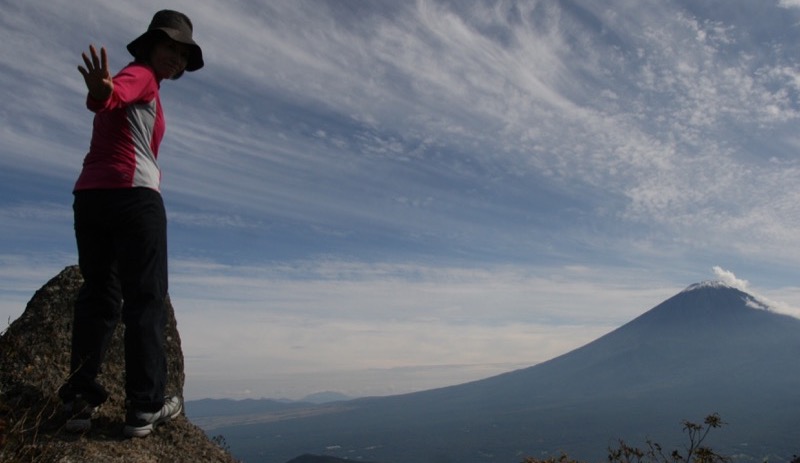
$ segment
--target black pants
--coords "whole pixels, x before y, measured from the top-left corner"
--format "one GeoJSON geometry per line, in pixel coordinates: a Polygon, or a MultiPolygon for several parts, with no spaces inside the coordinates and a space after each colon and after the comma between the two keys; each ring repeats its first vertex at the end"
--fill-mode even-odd
{"type": "Polygon", "coordinates": [[[168,288],[166,218],[162,198],[158,192],[145,188],[113,190],[88,190],[75,192],[74,207],[75,227],[80,267],[84,280],[75,305],[72,345],[71,375],[61,397],[82,393],[89,402],[100,403],[106,399],[105,391],[96,381],[106,351],[120,316],[125,325],[125,338],[126,399],[130,408],[145,411],[156,411],[163,406],[166,381],[166,361],[164,332],[166,323],[165,300],[168,288]]]}

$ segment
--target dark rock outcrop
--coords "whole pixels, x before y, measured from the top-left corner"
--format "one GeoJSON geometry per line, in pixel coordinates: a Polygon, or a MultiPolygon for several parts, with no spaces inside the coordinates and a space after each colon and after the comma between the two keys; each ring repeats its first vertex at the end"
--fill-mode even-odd
{"type": "MultiPolygon", "coordinates": [[[[34,294],[21,317],[12,323],[0,338],[0,461],[73,462],[235,462],[233,458],[207,438],[201,429],[192,424],[183,416],[159,428],[149,437],[142,439],[124,439],[121,432],[124,422],[124,351],[122,339],[125,325],[119,323],[107,354],[99,380],[111,394],[109,401],[101,407],[91,431],[81,436],[63,432],[63,419],[56,393],[68,375],[71,338],[73,305],[82,281],[79,268],[72,266],[66,268],[34,294]]],[[[173,307],[167,301],[168,323],[166,333],[168,365],[167,393],[182,395],[185,376],[182,350],[173,307]]]]}

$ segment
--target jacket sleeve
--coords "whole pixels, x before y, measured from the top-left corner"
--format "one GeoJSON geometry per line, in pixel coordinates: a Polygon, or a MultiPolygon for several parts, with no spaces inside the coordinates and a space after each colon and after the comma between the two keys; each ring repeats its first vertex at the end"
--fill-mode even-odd
{"type": "Polygon", "coordinates": [[[133,63],[120,71],[113,79],[114,87],[111,95],[106,100],[102,101],[96,100],[87,94],[86,105],[88,109],[96,113],[125,107],[133,104],[152,101],[158,90],[158,84],[152,71],[149,67],[133,63]]]}

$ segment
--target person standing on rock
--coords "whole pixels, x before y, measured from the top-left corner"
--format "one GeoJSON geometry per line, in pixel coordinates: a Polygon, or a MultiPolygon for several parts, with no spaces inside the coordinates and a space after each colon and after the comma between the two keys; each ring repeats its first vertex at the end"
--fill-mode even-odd
{"type": "Polygon", "coordinates": [[[108,345],[120,316],[125,325],[126,415],[124,434],[130,437],[148,436],[155,426],[179,415],[182,409],[181,397],[165,397],[167,371],[164,333],[166,324],[167,268],[167,245],[166,216],[160,192],[160,170],[157,163],[159,145],[166,130],[159,94],[161,81],[178,79],[186,71],[196,71],[204,66],[201,49],[192,38],[193,26],[187,15],[171,10],[156,12],[146,32],[126,46],[134,60],[113,77],[109,73],[106,49],[101,47],[99,56],[94,46],[89,46],[89,55],[82,53],[84,65],[78,67],[88,89],[86,107],[95,113],[90,147],[74,189],[74,221],[80,269],[85,280],[75,303],[70,376],[59,391],[67,417],[66,429],[79,432],[90,429],[92,415],[109,395],[96,380],[108,345]]]}

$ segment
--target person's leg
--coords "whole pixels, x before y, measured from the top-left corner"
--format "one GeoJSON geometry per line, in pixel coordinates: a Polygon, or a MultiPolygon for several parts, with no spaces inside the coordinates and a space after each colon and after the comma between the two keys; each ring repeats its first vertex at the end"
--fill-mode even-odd
{"type": "Polygon", "coordinates": [[[127,222],[121,230],[120,240],[116,243],[119,260],[119,273],[123,295],[123,320],[125,324],[126,393],[129,411],[154,412],[162,408],[165,399],[166,373],[165,332],[166,318],[165,301],[167,294],[167,245],[166,216],[160,193],[148,189],[138,188],[131,191],[131,201],[126,205],[129,209],[126,214],[127,222]]]}
{"type": "Polygon", "coordinates": [[[75,303],[72,335],[71,374],[66,384],[58,393],[66,403],[80,395],[93,406],[103,403],[108,397],[107,392],[96,381],[106,351],[119,318],[121,302],[121,292],[115,269],[113,241],[110,233],[105,212],[107,199],[101,191],[76,192],[74,205],[75,229],[79,258],[79,265],[84,281],[75,303]]]}

